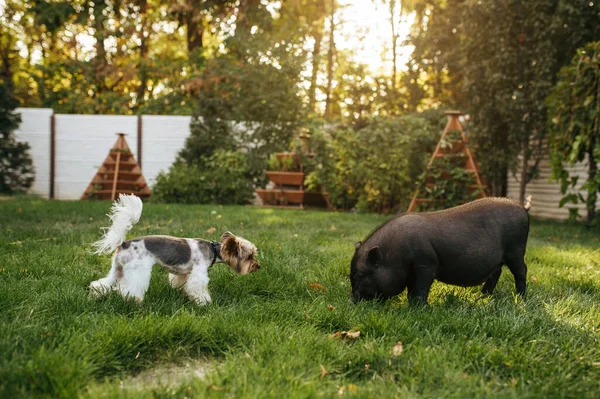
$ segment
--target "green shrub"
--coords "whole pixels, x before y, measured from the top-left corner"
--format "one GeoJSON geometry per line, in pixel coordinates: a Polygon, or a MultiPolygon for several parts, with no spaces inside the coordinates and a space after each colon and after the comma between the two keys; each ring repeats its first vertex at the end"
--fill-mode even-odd
{"type": "Polygon", "coordinates": [[[34,169],[32,159],[29,153],[30,148],[27,143],[18,142],[15,137],[13,132],[19,125],[21,121],[20,115],[15,113],[14,109],[18,106],[18,102],[14,99],[5,84],[0,84],[0,194],[13,194],[27,191],[33,183],[34,179],[34,169]]]}
{"type": "Polygon", "coordinates": [[[333,205],[339,208],[370,212],[393,212],[406,209],[414,192],[415,184],[422,172],[440,136],[446,118],[440,110],[420,114],[410,114],[393,118],[375,118],[359,129],[343,128],[328,132],[323,129],[314,129],[311,133],[311,151],[317,155],[313,161],[312,170],[318,175],[318,180],[330,194],[330,200],[333,205]]]}
{"type": "Polygon", "coordinates": [[[183,162],[177,162],[169,169],[168,173],[161,172],[158,176],[152,190],[152,200],[156,202],[175,203],[192,203],[247,204],[253,196],[254,191],[249,173],[246,155],[238,151],[216,150],[212,156],[204,159],[205,168],[195,165],[189,165],[183,162]]]}

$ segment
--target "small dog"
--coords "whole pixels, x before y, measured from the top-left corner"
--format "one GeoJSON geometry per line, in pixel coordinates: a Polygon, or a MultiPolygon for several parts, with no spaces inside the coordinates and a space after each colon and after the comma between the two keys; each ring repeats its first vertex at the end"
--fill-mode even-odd
{"type": "Polygon", "coordinates": [[[111,269],[107,276],[91,283],[90,288],[93,295],[101,296],[116,288],[125,297],[132,297],[141,302],[149,286],[152,266],[158,264],[169,272],[169,280],[172,287],[181,289],[195,302],[202,305],[210,303],[211,299],[208,289],[208,270],[214,263],[225,263],[238,273],[244,275],[259,269],[259,264],[256,259],[257,249],[252,243],[229,232],[225,232],[218,242],[192,238],[179,238],[168,236],[144,236],[125,241],[126,233],[138,222],[142,212],[143,202],[136,195],[122,195],[114,202],[109,217],[113,225],[106,231],[101,239],[93,244],[96,249],[94,253],[101,254],[114,252],[111,269]]]}

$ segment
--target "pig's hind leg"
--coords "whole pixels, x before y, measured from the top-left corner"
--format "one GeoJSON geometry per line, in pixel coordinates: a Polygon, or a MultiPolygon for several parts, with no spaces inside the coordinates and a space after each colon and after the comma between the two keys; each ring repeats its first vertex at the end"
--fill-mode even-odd
{"type": "Polygon", "coordinates": [[[514,276],[515,280],[516,291],[520,296],[525,297],[526,289],[526,283],[527,267],[524,261],[524,255],[522,255],[508,260],[507,265],[514,276]]]}
{"type": "Polygon", "coordinates": [[[491,295],[493,292],[498,282],[501,275],[502,269],[502,265],[500,265],[497,270],[492,273],[486,280],[482,288],[482,293],[485,295],[491,295]]]}

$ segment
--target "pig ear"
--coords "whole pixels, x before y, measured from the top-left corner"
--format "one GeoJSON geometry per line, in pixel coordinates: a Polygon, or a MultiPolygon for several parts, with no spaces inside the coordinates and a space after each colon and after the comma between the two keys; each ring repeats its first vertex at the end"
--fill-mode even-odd
{"type": "Polygon", "coordinates": [[[361,241],[357,241],[355,244],[355,250],[358,250],[362,244],[362,242],[361,241]]]}
{"type": "Polygon", "coordinates": [[[380,249],[379,247],[374,247],[368,250],[367,258],[372,265],[376,265],[382,258],[381,254],[380,249]]]}

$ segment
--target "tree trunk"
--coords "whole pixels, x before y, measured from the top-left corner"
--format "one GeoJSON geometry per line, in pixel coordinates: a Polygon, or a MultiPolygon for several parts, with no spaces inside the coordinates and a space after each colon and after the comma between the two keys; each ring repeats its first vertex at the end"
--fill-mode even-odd
{"type": "Polygon", "coordinates": [[[322,32],[319,27],[315,32],[313,36],[315,40],[312,55],[312,68],[310,88],[308,93],[309,99],[309,107],[310,111],[315,111],[315,103],[317,83],[317,79],[319,67],[319,62],[321,45],[322,37],[322,32]]]}
{"type": "MultiPolygon", "coordinates": [[[[392,56],[393,60],[392,81],[392,87],[395,89],[397,85],[397,47],[398,35],[396,31],[395,16],[395,12],[396,0],[390,0],[390,20],[392,35],[392,56]]],[[[400,7],[399,14],[401,19],[402,11],[402,5],[400,2],[400,7]]]]}
{"type": "Polygon", "coordinates": [[[139,74],[140,84],[136,91],[136,108],[139,108],[144,101],[144,96],[147,89],[147,77],[148,73],[147,71],[148,45],[149,35],[148,29],[147,0],[140,0],[139,2],[141,19],[140,40],[141,41],[140,48],[139,74]],[[147,31],[148,36],[146,36],[147,31]]]}
{"type": "Polygon", "coordinates": [[[0,55],[2,62],[2,68],[0,72],[0,76],[2,77],[4,83],[7,87],[7,91],[12,94],[13,90],[13,74],[11,66],[10,54],[12,45],[12,40],[8,40],[6,47],[2,46],[0,49],[1,54],[0,55]]]}
{"type": "Polygon", "coordinates": [[[187,42],[188,54],[193,53],[194,51],[203,47],[203,36],[204,28],[201,14],[199,9],[197,5],[194,5],[195,1],[193,0],[188,0],[188,9],[185,17],[185,21],[187,28],[187,42]]]}
{"type": "Polygon", "coordinates": [[[94,37],[96,41],[95,47],[96,53],[95,59],[93,63],[95,70],[95,83],[97,88],[95,95],[99,94],[105,90],[106,86],[105,80],[107,63],[107,55],[104,41],[106,37],[105,27],[104,24],[106,17],[103,12],[107,5],[105,1],[99,1],[95,3],[93,14],[94,12],[94,37]]]}
{"type": "MultiPolygon", "coordinates": [[[[588,189],[588,193],[586,201],[587,215],[587,221],[588,225],[592,225],[595,219],[596,213],[596,204],[598,196],[598,190],[595,184],[592,183],[588,189]]],[[[588,181],[594,182],[598,173],[598,166],[596,161],[594,158],[594,139],[592,142],[588,151],[588,158],[589,163],[588,176],[588,181]]]]}
{"type": "Polygon", "coordinates": [[[333,62],[335,45],[334,41],[335,23],[334,25],[335,5],[335,0],[331,0],[330,28],[329,48],[328,53],[328,78],[326,92],[326,97],[325,118],[331,118],[331,104],[333,72],[333,62]]]}
{"type": "Polygon", "coordinates": [[[236,20],[236,36],[239,36],[239,34],[249,33],[252,27],[253,23],[253,15],[257,9],[260,3],[260,0],[241,0],[238,8],[238,12],[236,20]]]}
{"type": "Polygon", "coordinates": [[[524,140],[522,143],[522,150],[521,148],[522,155],[522,159],[520,175],[519,182],[519,202],[524,205],[526,187],[528,182],[527,180],[528,164],[529,160],[528,153],[528,141],[524,140]]]}

